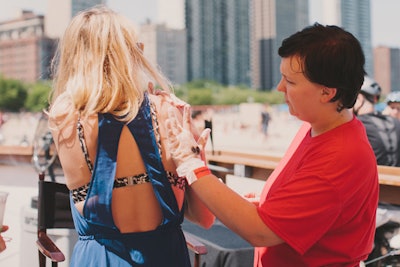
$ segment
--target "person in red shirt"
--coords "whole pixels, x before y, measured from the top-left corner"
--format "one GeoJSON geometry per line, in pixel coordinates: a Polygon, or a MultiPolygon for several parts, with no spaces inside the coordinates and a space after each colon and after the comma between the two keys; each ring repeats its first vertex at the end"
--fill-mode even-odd
{"type": "Polygon", "coordinates": [[[276,89],[284,94],[290,113],[305,122],[286,154],[272,175],[268,178],[258,206],[239,195],[219,181],[207,168],[202,150],[210,132],[205,130],[197,141],[190,132],[190,107],[184,109],[184,120],[182,125],[172,112],[167,122],[169,146],[180,177],[186,177],[192,189],[218,218],[223,223],[255,247],[254,266],[297,266],[359,266],[372,250],[374,237],[379,188],[377,166],[373,150],[369,144],[364,127],[353,113],[352,108],[364,80],[365,71],[364,67],[365,59],[359,42],[352,34],[337,26],[324,26],[316,23],[284,39],[278,52],[281,57],[280,69],[282,77],[276,89]]]}

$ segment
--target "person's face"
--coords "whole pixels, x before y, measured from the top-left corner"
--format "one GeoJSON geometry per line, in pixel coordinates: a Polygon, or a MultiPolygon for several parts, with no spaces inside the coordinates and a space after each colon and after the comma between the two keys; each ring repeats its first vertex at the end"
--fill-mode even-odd
{"type": "Polygon", "coordinates": [[[388,105],[390,108],[390,115],[398,119],[400,119],[400,103],[393,102],[393,103],[388,104],[388,105]]]}
{"type": "Polygon", "coordinates": [[[277,90],[285,94],[285,100],[289,108],[290,114],[297,117],[302,120],[312,122],[317,114],[321,103],[321,95],[323,94],[322,90],[323,86],[309,81],[304,75],[302,71],[301,62],[298,56],[293,56],[295,57],[282,58],[280,68],[282,77],[277,87],[277,90]]]}

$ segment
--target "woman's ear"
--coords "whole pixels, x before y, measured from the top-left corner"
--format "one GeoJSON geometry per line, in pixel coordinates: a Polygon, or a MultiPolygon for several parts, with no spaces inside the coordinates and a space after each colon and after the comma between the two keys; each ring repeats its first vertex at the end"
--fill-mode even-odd
{"type": "Polygon", "coordinates": [[[335,97],[337,90],[336,88],[323,87],[321,91],[322,97],[323,102],[330,102],[331,99],[335,97]]]}

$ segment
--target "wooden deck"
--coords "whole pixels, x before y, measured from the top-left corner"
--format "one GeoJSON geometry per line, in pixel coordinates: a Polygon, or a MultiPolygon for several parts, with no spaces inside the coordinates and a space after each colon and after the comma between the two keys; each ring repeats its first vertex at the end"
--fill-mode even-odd
{"type": "MultiPolygon", "coordinates": [[[[280,160],[282,158],[276,156],[227,151],[207,151],[207,158],[210,168],[214,174],[225,180],[225,174],[233,174],[245,177],[249,177],[261,180],[266,180],[275,168],[280,160]]],[[[400,167],[378,166],[380,189],[380,201],[400,205],[400,167]]],[[[0,146],[0,164],[30,164],[31,162],[33,150],[32,146],[0,146]]]]}

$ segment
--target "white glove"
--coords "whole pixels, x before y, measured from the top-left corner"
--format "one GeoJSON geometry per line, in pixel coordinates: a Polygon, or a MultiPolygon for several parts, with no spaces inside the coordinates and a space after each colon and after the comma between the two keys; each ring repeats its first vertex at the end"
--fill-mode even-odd
{"type": "Polygon", "coordinates": [[[180,177],[185,177],[190,185],[199,178],[210,173],[210,172],[202,158],[201,155],[204,155],[204,148],[210,134],[210,129],[205,129],[201,134],[197,143],[193,135],[190,130],[191,124],[190,106],[186,105],[183,112],[183,118],[182,126],[180,125],[174,109],[170,108],[168,111],[168,118],[166,121],[167,131],[168,133],[167,146],[170,152],[174,162],[177,167],[177,172],[180,177]]]}
{"type": "Polygon", "coordinates": [[[157,95],[161,95],[165,96],[165,100],[172,105],[179,109],[183,108],[188,105],[187,103],[177,97],[173,93],[167,92],[163,90],[158,90],[154,88],[154,84],[152,82],[148,82],[148,90],[150,94],[157,95]]]}

